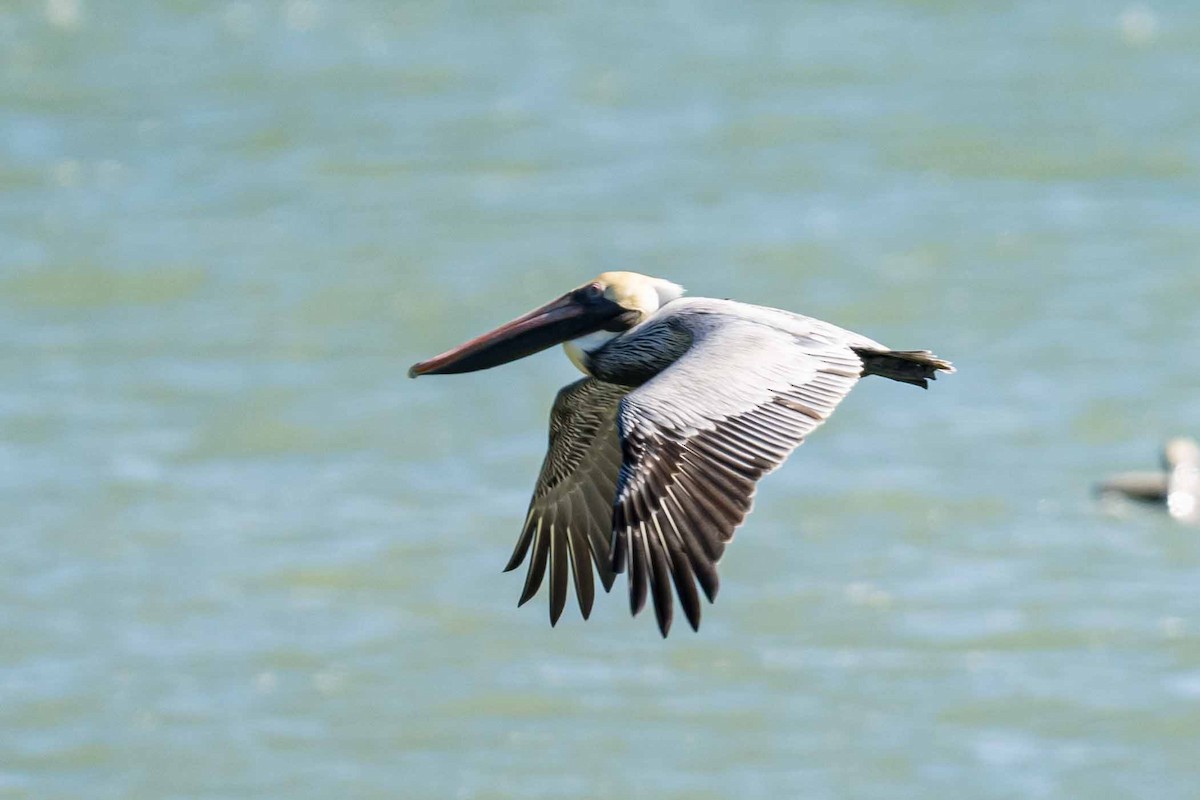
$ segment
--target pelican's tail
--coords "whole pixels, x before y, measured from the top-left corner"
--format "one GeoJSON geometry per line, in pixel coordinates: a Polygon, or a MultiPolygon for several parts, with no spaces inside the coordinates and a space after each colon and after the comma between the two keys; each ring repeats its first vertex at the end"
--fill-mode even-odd
{"type": "Polygon", "coordinates": [[[934,380],[938,371],[952,373],[956,370],[950,362],[939,358],[930,351],[925,350],[913,351],[884,351],[861,348],[853,348],[863,361],[863,375],[878,375],[894,380],[926,388],[928,380],[934,380]]]}

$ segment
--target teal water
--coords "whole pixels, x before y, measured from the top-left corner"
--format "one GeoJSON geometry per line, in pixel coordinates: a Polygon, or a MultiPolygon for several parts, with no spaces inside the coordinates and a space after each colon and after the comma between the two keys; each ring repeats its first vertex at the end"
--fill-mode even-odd
{"type": "Polygon", "coordinates": [[[1200,432],[1200,11],[1190,2],[876,0],[761,4],[254,2],[50,0],[0,6],[0,798],[1128,798],[1194,798],[1200,791],[1200,537],[1147,510],[1107,515],[1091,501],[1090,485],[1107,472],[1149,466],[1167,435],[1200,432]],[[931,347],[961,369],[929,390],[866,380],[819,433],[761,487],[756,509],[722,564],[722,594],[697,635],[682,627],[662,642],[650,618],[628,619],[623,593],[604,598],[586,625],[572,610],[551,630],[543,598],[517,610],[521,576],[502,574],[542,455],[552,394],[578,373],[557,352],[477,375],[407,381],[405,368],[610,268],[667,276],[697,293],[776,305],[834,321],[900,348],[931,347]]]}

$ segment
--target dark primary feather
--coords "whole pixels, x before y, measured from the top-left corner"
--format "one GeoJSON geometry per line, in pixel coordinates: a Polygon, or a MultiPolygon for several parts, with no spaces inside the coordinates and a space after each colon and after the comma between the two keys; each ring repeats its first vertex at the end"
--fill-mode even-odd
{"type": "Polygon", "coordinates": [[[611,568],[612,510],[621,458],[616,428],[617,403],[630,389],[586,377],[561,389],[551,411],[549,444],[523,528],[506,571],[514,569],[533,551],[519,604],[523,604],[536,594],[550,568],[550,620],[555,624],[565,607],[569,573],[572,577],[582,616],[588,618],[594,602],[593,566],[606,592],[616,578],[611,568]]]}

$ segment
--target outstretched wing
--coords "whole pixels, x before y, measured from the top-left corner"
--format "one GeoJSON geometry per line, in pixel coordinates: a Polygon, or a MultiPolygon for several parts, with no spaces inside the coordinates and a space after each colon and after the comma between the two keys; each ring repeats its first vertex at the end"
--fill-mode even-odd
{"type": "Polygon", "coordinates": [[[611,568],[611,543],[614,496],[622,458],[616,427],[618,404],[630,389],[588,377],[566,386],[558,394],[551,411],[549,445],[518,542],[505,571],[517,568],[533,548],[520,605],[536,594],[550,565],[550,621],[556,623],[565,606],[569,563],[582,616],[588,618],[594,601],[593,562],[606,592],[616,578],[611,568]]]}
{"type": "Polygon", "coordinates": [[[858,381],[864,365],[851,347],[853,334],[814,320],[807,331],[795,332],[730,316],[704,316],[678,322],[692,327],[693,345],[680,359],[621,400],[617,423],[624,453],[614,510],[613,569],[629,572],[631,612],[637,615],[651,593],[660,630],[666,636],[673,617],[672,582],[691,627],[697,628],[701,617],[697,581],[711,603],[719,587],[716,567],[735,531],[749,513],[757,481],[780,464],[832,411],[858,381]]]}

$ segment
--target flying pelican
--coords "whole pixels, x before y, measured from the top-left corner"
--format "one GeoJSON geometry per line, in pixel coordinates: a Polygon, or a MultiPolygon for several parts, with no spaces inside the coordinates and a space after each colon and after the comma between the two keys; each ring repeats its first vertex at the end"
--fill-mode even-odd
{"type": "Polygon", "coordinates": [[[1194,524],[1200,523],[1200,443],[1188,437],[1177,437],[1169,440],[1164,447],[1161,458],[1163,471],[1119,473],[1108,478],[1097,486],[1097,491],[1102,497],[1119,496],[1142,502],[1164,505],[1171,516],[1182,522],[1194,524]]]}
{"type": "Polygon", "coordinates": [[[660,632],[666,637],[673,619],[672,584],[691,627],[698,630],[701,613],[697,584],[711,603],[718,592],[717,562],[750,510],[757,481],[775,468],[826,419],[862,375],[878,375],[925,388],[938,371],[954,372],[952,365],[927,351],[893,351],[870,339],[819,320],[781,310],[726,300],[684,297],[681,285],[632,272],[607,272],[547,304],[447,352],[412,366],[408,376],[470,372],[494,367],[563,343],[569,359],[587,376],[560,389],[551,411],[549,445],[520,536],[505,572],[516,568],[532,553],[519,606],[536,594],[550,566],[550,623],[555,625],[565,606],[569,570],[583,618],[589,617],[594,597],[593,566],[606,592],[619,572],[628,571],[631,613],[637,616],[651,595],[660,632]]]}

